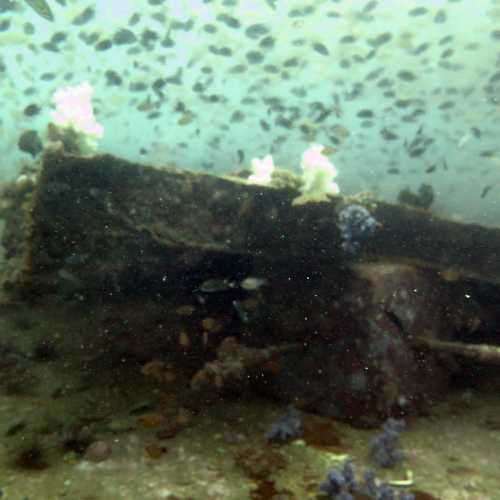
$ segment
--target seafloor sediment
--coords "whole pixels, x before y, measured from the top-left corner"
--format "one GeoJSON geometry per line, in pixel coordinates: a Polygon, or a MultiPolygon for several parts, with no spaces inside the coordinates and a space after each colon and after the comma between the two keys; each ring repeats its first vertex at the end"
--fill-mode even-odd
{"type": "MultiPolygon", "coordinates": [[[[153,366],[148,373],[140,353],[128,351],[127,346],[96,335],[94,323],[83,308],[3,306],[0,322],[2,351],[0,411],[0,488],[5,498],[45,499],[74,498],[91,500],[124,499],[224,499],[317,498],[318,488],[330,469],[339,465],[348,455],[359,470],[374,466],[368,452],[370,439],[379,431],[357,429],[330,418],[304,412],[304,435],[285,444],[266,443],[265,434],[286,408],[249,391],[236,398],[229,396],[204,401],[191,399],[188,380],[172,364],[167,379],[159,380],[153,366]]],[[[413,472],[414,483],[410,490],[418,493],[417,499],[470,500],[499,499],[500,477],[497,458],[500,436],[500,408],[498,374],[490,369],[476,370],[462,377],[427,415],[408,419],[408,428],[402,438],[405,459],[396,469],[376,471],[382,479],[404,479],[408,470],[413,472]]]]}
{"type": "Polygon", "coordinates": [[[357,198],[334,198],[330,202],[292,208],[294,188],[263,189],[238,180],[135,166],[112,157],[82,158],[49,151],[40,170],[2,189],[1,214],[6,220],[0,301],[0,400],[1,464],[0,487],[7,498],[44,498],[113,499],[117,498],[222,499],[316,498],[328,471],[350,458],[360,471],[373,466],[381,479],[400,481],[420,499],[495,499],[500,481],[496,461],[499,435],[498,323],[498,231],[434,218],[429,211],[357,198]],[[380,470],[370,454],[371,439],[387,418],[405,418],[408,428],[402,437],[402,458],[392,470],[380,470]],[[283,442],[269,442],[269,430],[290,404],[300,412],[301,432],[285,427],[283,442]]]}

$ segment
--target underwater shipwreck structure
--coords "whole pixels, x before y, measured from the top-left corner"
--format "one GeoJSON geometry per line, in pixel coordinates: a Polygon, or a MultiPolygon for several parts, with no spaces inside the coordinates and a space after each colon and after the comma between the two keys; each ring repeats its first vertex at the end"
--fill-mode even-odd
{"type": "Polygon", "coordinates": [[[162,358],[173,360],[188,375],[190,390],[205,400],[227,393],[238,393],[249,387],[277,399],[363,427],[377,426],[388,417],[423,413],[444,395],[452,376],[462,363],[500,363],[500,351],[494,336],[500,317],[491,295],[500,297],[500,230],[441,219],[426,210],[360,198],[331,197],[329,202],[292,205],[297,192],[293,187],[272,188],[250,185],[240,177],[226,178],[184,171],[149,168],[106,155],[83,157],[54,150],[45,152],[40,171],[3,187],[2,212],[6,222],[3,241],[7,261],[2,279],[4,305],[12,302],[76,304],[96,319],[96,335],[115,335],[131,349],[140,350],[144,360],[155,360],[144,368],[161,378],[162,358]]]}

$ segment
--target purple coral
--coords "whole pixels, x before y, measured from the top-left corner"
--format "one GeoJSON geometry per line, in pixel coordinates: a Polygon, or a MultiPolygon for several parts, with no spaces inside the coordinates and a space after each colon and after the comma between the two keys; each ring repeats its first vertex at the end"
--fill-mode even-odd
{"type": "Polygon", "coordinates": [[[372,457],[377,465],[384,468],[391,468],[398,464],[404,457],[401,447],[400,438],[401,433],[407,428],[404,420],[398,420],[390,418],[383,424],[382,432],[373,438],[370,445],[372,457]]]}
{"type": "Polygon", "coordinates": [[[339,470],[335,469],[330,471],[327,476],[327,478],[320,486],[320,492],[324,493],[329,496],[329,498],[336,500],[346,500],[354,497],[352,497],[351,493],[359,493],[359,486],[356,482],[354,466],[351,461],[345,461],[341,469],[339,470]]]}
{"type": "Polygon", "coordinates": [[[281,417],[274,423],[272,425],[270,429],[266,434],[266,439],[270,442],[285,442],[295,438],[301,436],[303,432],[302,417],[300,412],[297,408],[290,406],[286,414],[281,417]]]}
{"type": "Polygon", "coordinates": [[[346,461],[340,469],[331,470],[328,474],[326,479],[320,486],[320,492],[332,500],[352,500],[359,497],[375,500],[415,500],[415,496],[411,493],[402,490],[397,496],[396,490],[386,483],[378,484],[374,472],[370,470],[365,471],[364,482],[358,483],[356,479],[354,466],[351,461],[346,461]]]}
{"type": "Polygon", "coordinates": [[[338,225],[341,237],[341,248],[346,252],[352,254],[356,254],[360,248],[363,241],[373,236],[380,224],[370,213],[366,208],[361,205],[355,204],[351,204],[344,207],[338,214],[338,225]]]}

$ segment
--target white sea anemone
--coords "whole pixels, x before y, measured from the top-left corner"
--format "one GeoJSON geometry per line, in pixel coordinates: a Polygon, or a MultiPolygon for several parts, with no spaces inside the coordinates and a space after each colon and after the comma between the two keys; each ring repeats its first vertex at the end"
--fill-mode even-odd
{"type": "Polygon", "coordinates": [[[294,205],[303,204],[309,202],[315,202],[328,201],[328,195],[335,195],[339,193],[339,187],[334,180],[338,173],[336,167],[323,152],[325,147],[320,144],[312,144],[302,155],[301,165],[303,172],[302,176],[303,184],[301,188],[301,195],[293,200],[294,205]]]}
{"type": "Polygon", "coordinates": [[[252,159],[251,163],[253,174],[248,177],[248,182],[252,184],[263,185],[269,185],[271,181],[273,172],[274,172],[275,168],[272,156],[269,154],[262,159],[256,158],[252,159]]]}

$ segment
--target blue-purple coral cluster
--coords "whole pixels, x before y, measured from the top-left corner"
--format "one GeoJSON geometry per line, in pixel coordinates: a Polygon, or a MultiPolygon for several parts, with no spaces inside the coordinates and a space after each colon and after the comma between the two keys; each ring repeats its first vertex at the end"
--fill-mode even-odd
{"type": "Polygon", "coordinates": [[[376,480],[375,473],[371,470],[366,471],[362,482],[358,482],[352,462],[346,461],[340,469],[335,469],[329,472],[326,479],[320,486],[320,492],[327,496],[330,500],[354,500],[362,495],[364,498],[376,500],[414,500],[415,496],[411,493],[403,491],[398,492],[387,483],[378,484],[376,480]]]}
{"type": "Polygon", "coordinates": [[[363,241],[372,236],[380,225],[378,221],[374,218],[366,208],[357,204],[351,204],[344,207],[338,214],[338,225],[341,236],[341,246],[344,251],[351,254],[356,254],[359,250],[363,241]]]}
{"type": "Polygon", "coordinates": [[[401,434],[406,428],[405,420],[398,420],[390,418],[382,425],[382,432],[373,438],[370,444],[371,455],[377,465],[384,468],[391,468],[398,464],[404,457],[401,446],[400,439],[401,434]]]}
{"type": "Polygon", "coordinates": [[[285,442],[298,437],[302,435],[303,431],[302,417],[300,412],[297,408],[290,406],[286,414],[281,417],[274,423],[272,425],[270,429],[266,434],[266,439],[271,442],[285,442]]]}

